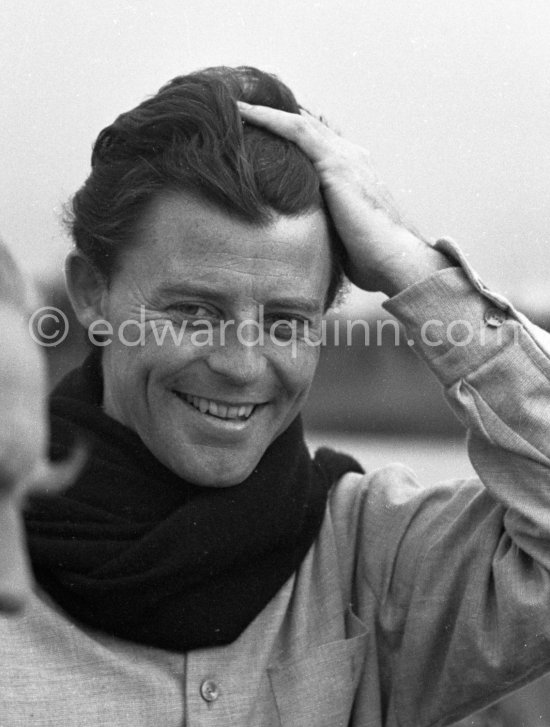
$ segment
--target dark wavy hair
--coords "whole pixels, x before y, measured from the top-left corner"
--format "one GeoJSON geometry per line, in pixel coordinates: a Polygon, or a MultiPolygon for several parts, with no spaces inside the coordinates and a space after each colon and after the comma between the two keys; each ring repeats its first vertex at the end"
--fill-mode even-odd
{"type": "MultiPolygon", "coordinates": [[[[68,210],[67,222],[76,246],[108,280],[122,250],[130,245],[142,214],[152,199],[162,191],[182,191],[198,195],[224,211],[250,223],[268,224],[275,214],[298,216],[324,207],[318,176],[311,162],[295,144],[242,121],[235,102],[240,100],[299,114],[300,108],[292,92],[276,77],[251,67],[214,67],[175,78],[162,87],[157,94],[120,116],[100,133],[93,148],[91,174],[72,200],[68,210]]],[[[327,215],[330,227],[332,266],[325,307],[332,304],[343,283],[343,246],[327,215]]]]}

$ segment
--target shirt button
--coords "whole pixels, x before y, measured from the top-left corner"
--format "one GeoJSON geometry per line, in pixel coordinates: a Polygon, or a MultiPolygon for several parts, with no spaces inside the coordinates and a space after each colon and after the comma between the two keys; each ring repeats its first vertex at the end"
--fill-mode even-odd
{"type": "Polygon", "coordinates": [[[500,309],[496,308],[490,308],[486,310],[484,316],[484,320],[487,325],[491,327],[501,327],[506,320],[507,316],[506,312],[500,309]]]}
{"type": "Polygon", "coordinates": [[[219,690],[217,684],[212,680],[206,680],[202,682],[200,688],[200,692],[203,699],[207,702],[211,702],[216,701],[219,696],[219,690]]]}

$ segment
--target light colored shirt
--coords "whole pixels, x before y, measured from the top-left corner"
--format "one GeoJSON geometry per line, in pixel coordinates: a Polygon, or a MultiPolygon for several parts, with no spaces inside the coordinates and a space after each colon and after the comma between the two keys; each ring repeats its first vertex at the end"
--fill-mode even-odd
{"type": "Polygon", "coordinates": [[[429,488],[422,487],[409,470],[397,464],[363,476],[349,472],[332,490],[321,532],[297,572],[233,644],[180,654],[122,641],[78,625],[39,592],[21,617],[0,617],[0,726],[5,727],[113,727],[345,727],[432,727],[449,724],[550,670],[550,409],[549,405],[550,337],[524,320],[503,299],[487,291],[467,267],[446,269],[400,293],[384,305],[404,324],[407,336],[443,384],[450,404],[469,429],[469,454],[481,480],[453,481],[429,488]],[[468,342],[460,346],[461,330],[468,342]]]}

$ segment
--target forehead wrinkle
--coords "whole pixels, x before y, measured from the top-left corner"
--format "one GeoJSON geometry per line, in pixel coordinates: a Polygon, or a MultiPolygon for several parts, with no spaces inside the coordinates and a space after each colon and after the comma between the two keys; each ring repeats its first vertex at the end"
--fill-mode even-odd
{"type": "Polygon", "coordinates": [[[178,195],[161,197],[152,207],[139,236],[145,258],[142,263],[150,282],[147,287],[153,294],[174,293],[193,293],[192,284],[200,282],[213,289],[203,291],[219,297],[233,298],[235,302],[245,293],[261,299],[285,297],[289,300],[293,298],[292,293],[300,292],[323,300],[328,285],[329,255],[316,255],[326,247],[326,232],[318,213],[294,219],[279,216],[268,226],[246,225],[220,211],[178,195]],[[156,263],[153,269],[147,263],[147,247],[156,263]]]}
{"type": "MultiPolygon", "coordinates": [[[[263,266],[241,267],[248,259],[255,262],[258,258],[234,259],[224,261],[208,260],[192,261],[186,267],[186,274],[181,275],[168,269],[167,275],[174,278],[173,282],[169,279],[166,285],[175,285],[186,282],[190,283],[200,280],[213,284],[226,282],[228,273],[243,276],[298,279],[302,279],[303,275],[290,267],[286,269],[279,269],[271,267],[266,270],[263,266]]],[[[267,259],[262,259],[270,263],[274,261],[267,259]]]]}
{"type": "Polygon", "coordinates": [[[222,250],[218,251],[209,251],[210,254],[205,254],[203,250],[201,253],[200,264],[202,265],[210,263],[214,266],[222,266],[226,269],[229,265],[232,270],[237,266],[241,264],[251,263],[253,268],[263,263],[271,265],[274,263],[281,263],[288,265],[286,261],[281,259],[279,255],[270,256],[253,254],[254,255],[244,255],[226,252],[222,250]],[[220,262],[216,265],[216,259],[220,262]]]}
{"type": "MultiPolygon", "coordinates": [[[[262,271],[247,271],[231,270],[231,276],[236,275],[237,279],[227,278],[225,265],[220,270],[216,265],[206,269],[202,265],[196,270],[188,269],[184,275],[176,275],[160,281],[156,293],[162,295],[180,294],[187,295],[211,295],[228,300],[240,298],[246,298],[258,302],[267,291],[258,296],[257,284],[261,287],[266,278],[276,281],[281,280],[292,281],[296,280],[301,281],[304,276],[298,275],[291,277],[284,273],[266,273],[262,271]]],[[[278,303],[291,305],[303,305],[304,301],[308,301],[304,307],[313,309],[323,304],[314,297],[308,298],[296,294],[295,290],[286,290],[279,285],[274,284],[268,293],[268,297],[278,303]]]]}

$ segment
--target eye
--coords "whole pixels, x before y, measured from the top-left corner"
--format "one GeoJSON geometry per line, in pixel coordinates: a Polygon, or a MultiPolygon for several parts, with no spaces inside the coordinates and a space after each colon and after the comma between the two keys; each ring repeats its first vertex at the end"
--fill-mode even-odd
{"type": "Polygon", "coordinates": [[[174,304],[169,307],[170,310],[175,312],[186,318],[190,318],[198,320],[216,318],[216,311],[212,307],[199,303],[188,302],[190,303],[182,303],[174,304]]]}
{"type": "Polygon", "coordinates": [[[266,319],[266,322],[269,333],[274,339],[287,341],[295,337],[301,337],[305,328],[309,323],[306,319],[293,314],[283,313],[281,314],[275,314],[266,319]]]}

